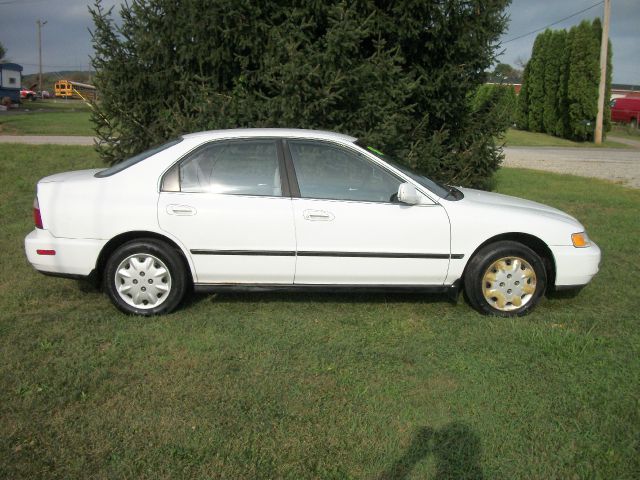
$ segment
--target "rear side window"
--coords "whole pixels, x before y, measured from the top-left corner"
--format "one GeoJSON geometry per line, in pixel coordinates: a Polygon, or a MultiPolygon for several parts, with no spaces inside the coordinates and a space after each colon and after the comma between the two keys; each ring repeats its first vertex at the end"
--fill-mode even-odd
{"type": "Polygon", "coordinates": [[[195,193],[208,193],[265,196],[282,196],[279,163],[277,154],[276,141],[270,140],[256,140],[221,142],[212,143],[194,152],[181,162],[179,168],[180,191],[195,193]]]}
{"type": "Polygon", "coordinates": [[[140,162],[148,158],[181,142],[182,138],[175,139],[163,144],[140,153],[109,168],[96,173],[95,177],[101,178],[111,176],[124,170],[135,164],[140,162]]]}

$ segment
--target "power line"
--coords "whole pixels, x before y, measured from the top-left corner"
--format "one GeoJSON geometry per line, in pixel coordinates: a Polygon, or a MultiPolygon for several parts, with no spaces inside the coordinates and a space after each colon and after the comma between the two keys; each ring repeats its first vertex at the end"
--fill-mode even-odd
{"type": "Polygon", "coordinates": [[[602,0],[595,4],[591,5],[591,6],[556,21],[545,26],[513,38],[507,40],[501,43],[503,45],[509,43],[545,29],[558,24],[587,11],[596,7],[603,4],[605,0],[602,0]]]}

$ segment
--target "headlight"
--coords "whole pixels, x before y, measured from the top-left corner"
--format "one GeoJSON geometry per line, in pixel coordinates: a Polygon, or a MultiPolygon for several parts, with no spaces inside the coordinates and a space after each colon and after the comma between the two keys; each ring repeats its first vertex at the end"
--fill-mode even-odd
{"type": "Polygon", "coordinates": [[[589,247],[591,244],[591,242],[586,232],[581,232],[577,233],[573,233],[571,236],[572,242],[574,247],[581,248],[589,247]]]}

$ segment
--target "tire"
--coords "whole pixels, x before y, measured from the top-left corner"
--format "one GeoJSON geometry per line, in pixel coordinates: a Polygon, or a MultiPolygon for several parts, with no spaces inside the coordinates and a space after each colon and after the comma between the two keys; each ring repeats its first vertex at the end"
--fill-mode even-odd
{"type": "Polygon", "coordinates": [[[148,316],[165,314],[174,310],[183,300],[189,284],[189,277],[181,257],[173,248],[163,242],[151,239],[141,239],[126,243],[115,250],[107,261],[104,271],[103,284],[108,295],[115,306],[124,313],[136,315],[148,316]]]}
{"type": "Polygon", "coordinates": [[[525,245],[512,241],[500,241],[484,247],[473,256],[468,265],[464,277],[464,286],[467,299],[473,308],[483,314],[505,317],[523,316],[531,312],[540,300],[546,289],[547,278],[545,266],[539,255],[525,245]]]}

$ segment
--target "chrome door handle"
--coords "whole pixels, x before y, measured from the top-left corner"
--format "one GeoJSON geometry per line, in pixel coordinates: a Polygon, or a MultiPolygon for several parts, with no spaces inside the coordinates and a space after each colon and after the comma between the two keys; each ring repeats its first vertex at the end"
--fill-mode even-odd
{"type": "Polygon", "coordinates": [[[320,210],[304,210],[303,215],[306,220],[313,221],[331,221],[335,218],[333,214],[329,212],[320,210]]]}
{"type": "Polygon", "coordinates": [[[187,216],[191,216],[196,214],[197,210],[193,207],[186,205],[178,205],[172,204],[165,207],[168,214],[172,215],[187,216]]]}

